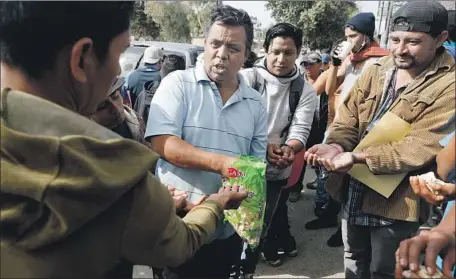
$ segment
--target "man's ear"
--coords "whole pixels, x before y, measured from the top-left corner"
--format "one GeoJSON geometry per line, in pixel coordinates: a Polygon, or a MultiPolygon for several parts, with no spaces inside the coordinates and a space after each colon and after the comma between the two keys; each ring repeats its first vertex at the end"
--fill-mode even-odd
{"type": "Polygon", "coordinates": [[[441,47],[448,38],[449,33],[447,32],[449,31],[443,31],[437,38],[437,48],[441,47]]]}
{"type": "Polygon", "coordinates": [[[70,67],[71,73],[76,80],[81,83],[87,82],[87,77],[86,73],[88,65],[93,64],[94,53],[93,42],[90,38],[81,38],[72,46],[70,60],[70,67]]]}

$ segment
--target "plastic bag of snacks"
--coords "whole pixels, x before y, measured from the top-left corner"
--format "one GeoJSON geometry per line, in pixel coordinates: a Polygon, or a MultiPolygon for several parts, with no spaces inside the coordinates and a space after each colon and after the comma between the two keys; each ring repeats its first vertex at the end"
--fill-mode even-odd
{"type": "Polygon", "coordinates": [[[266,167],[266,163],[258,158],[249,156],[241,156],[239,160],[234,163],[233,167],[229,169],[229,177],[224,177],[222,181],[223,186],[228,186],[237,185],[245,189],[249,194],[248,198],[244,200],[237,210],[225,210],[225,220],[231,224],[240,237],[246,241],[253,250],[258,246],[262,232],[263,226],[266,201],[266,181],[265,177],[266,167]]]}
{"type": "Polygon", "coordinates": [[[435,274],[433,275],[432,276],[427,273],[426,268],[425,266],[421,265],[418,272],[417,273],[413,273],[410,271],[404,271],[402,275],[405,277],[403,278],[445,278],[445,277],[439,269],[440,268],[437,268],[435,274]]]}

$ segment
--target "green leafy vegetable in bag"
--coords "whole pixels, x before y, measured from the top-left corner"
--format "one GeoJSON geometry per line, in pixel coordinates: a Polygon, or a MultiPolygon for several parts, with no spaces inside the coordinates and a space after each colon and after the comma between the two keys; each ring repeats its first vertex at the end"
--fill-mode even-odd
{"type": "Polygon", "coordinates": [[[230,186],[237,185],[245,189],[249,194],[248,198],[244,200],[237,210],[225,210],[225,219],[232,225],[235,230],[249,245],[254,250],[259,244],[260,239],[263,227],[266,201],[266,181],[265,177],[266,167],[266,163],[258,158],[249,156],[241,156],[239,160],[234,163],[233,167],[229,169],[229,177],[224,177],[222,182],[223,186],[230,186]]]}

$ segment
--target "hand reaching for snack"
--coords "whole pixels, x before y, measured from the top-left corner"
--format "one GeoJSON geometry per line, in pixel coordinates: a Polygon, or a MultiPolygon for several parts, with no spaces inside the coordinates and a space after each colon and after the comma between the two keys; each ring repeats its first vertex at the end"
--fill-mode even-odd
{"type": "Polygon", "coordinates": [[[217,202],[226,210],[233,209],[237,209],[240,205],[244,199],[248,198],[248,193],[242,188],[236,185],[234,186],[226,186],[221,188],[217,194],[213,194],[209,196],[208,200],[212,200],[217,202]]]}
{"type": "Polygon", "coordinates": [[[444,278],[451,276],[451,269],[455,261],[455,236],[436,229],[432,230],[423,230],[416,236],[401,242],[399,248],[396,252],[396,278],[444,278]],[[445,249],[447,250],[443,266],[443,275],[436,267],[436,259],[440,252],[445,249]],[[420,267],[419,263],[420,255],[425,250],[425,267],[420,267]]]}
{"type": "Polygon", "coordinates": [[[191,203],[187,200],[188,198],[188,194],[187,192],[175,189],[173,186],[167,186],[170,193],[175,203],[176,208],[178,211],[182,210],[186,212],[188,212],[196,206],[199,205],[204,202],[207,198],[207,196],[203,196],[196,202],[191,203]]]}
{"type": "Polygon", "coordinates": [[[188,196],[186,192],[184,191],[177,190],[172,186],[167,186],[168,189],[175,203],[176,208],[177,210],[184,209],[187,205],[187,200],[188,196]]]}
{"type": "Polygon", "coordinates": [[[433,172],[430,172],[425,174],[417,176],[410,176],[410,185],[414,193],[419,196],[423,198],[428,202],[432,204],[437,205],[441,203],[445,198],[454,198],[456,194],[456,186],[453,184],[446,183],[436,178],[433,172]]]}

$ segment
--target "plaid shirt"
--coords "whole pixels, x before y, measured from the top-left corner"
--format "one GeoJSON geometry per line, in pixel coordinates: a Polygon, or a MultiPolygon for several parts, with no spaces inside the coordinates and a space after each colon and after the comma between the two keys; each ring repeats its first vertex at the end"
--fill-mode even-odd
{"type": "MultiPolygon", "coordinates": [[[[359,181],[354,178],[350,177],[347,202],[343,205],[343,213],[342,217],[347,220],[348,225],[355,225],[375,227],[392,225],[395,221],[395,220],[390,219],[374,215],[364,213],[361,209],[362,208],[364,189],[368,186],[359,181]]],[[[387,93],[385,99],[368,126],[363,137],[370,131],[389,109],[397,97],[406,87],[406,86],[399,88],[396,93],[395,89],[396,85],[396,76],[397,70],[394,70],[390,78],[387,93]]]]}

